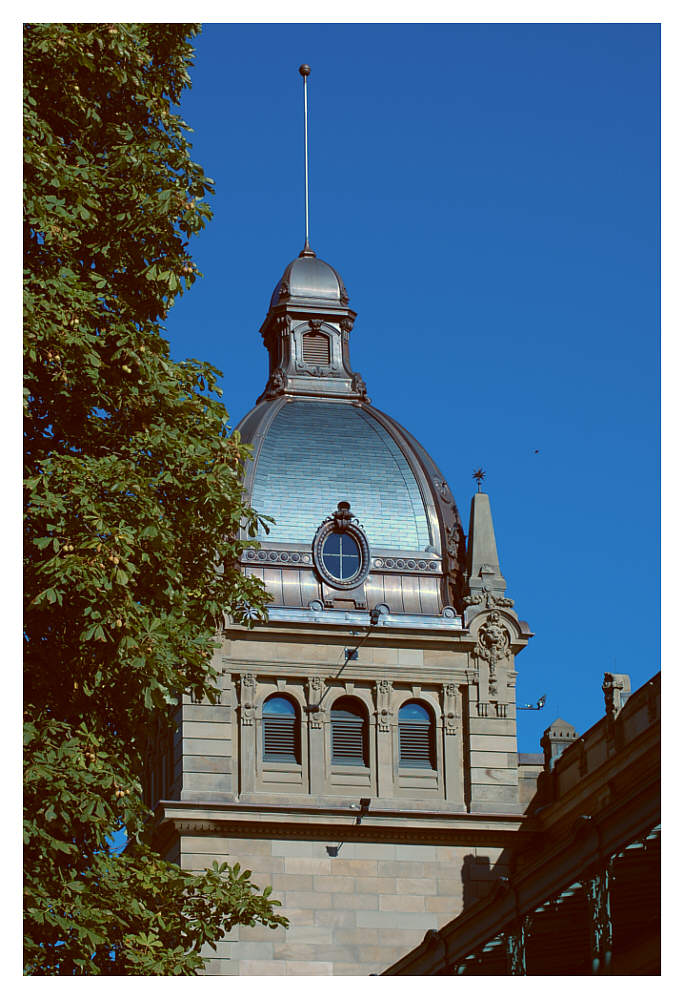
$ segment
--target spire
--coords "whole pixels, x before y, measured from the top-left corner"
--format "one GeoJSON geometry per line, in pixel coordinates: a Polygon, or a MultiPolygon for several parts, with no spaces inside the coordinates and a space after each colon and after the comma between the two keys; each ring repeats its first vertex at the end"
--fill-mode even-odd
{"type": "Polygon", "coordinates": [[[341,277],[334,268],[316,255],[309,242],[309,196],[307,80],[311,71],[307,64],[302,64],[299,69],[304,89],[304,139],[305,243],[298,256],[288,264],[272,295],[269,310],[261,329],[265,345],[269,353],[269,377],[265,389],[257,402],[282,395],[301,395],[351,400],[356,403],[368,402],[366,386],[360,374],[352,370],[349,353],[349,339],[356,314],[349,306],[349,299],[341,277]]]}
{"type": "Polygon", "coordinates": [[[506,581],[501,575],[488,493],[478,492],[472,498],[471,507],[467,564],[468,570],[468,586],[471,594],[485,589],[495,593],[503,593],[506,588],[506,581]]]}
{"type": "Polygon", "coordinates": [[[300,256],[315,256],[309,245],[309,180],[308,157],[308,117],[307,94],[307,78],[311,72],[309,65],[303,63],[299,68],[299,72],[303,79],[304,95],[304,156],[305,178],[305,244],[300,256]]]}

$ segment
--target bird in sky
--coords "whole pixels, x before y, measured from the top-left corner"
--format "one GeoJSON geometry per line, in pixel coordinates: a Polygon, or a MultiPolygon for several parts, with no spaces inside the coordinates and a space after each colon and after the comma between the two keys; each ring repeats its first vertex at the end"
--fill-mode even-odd
{"type": "Polygon", "coordinates": [[[539,449],[534,449],[534,454],[538,454],[541,453],[539,449]]]}

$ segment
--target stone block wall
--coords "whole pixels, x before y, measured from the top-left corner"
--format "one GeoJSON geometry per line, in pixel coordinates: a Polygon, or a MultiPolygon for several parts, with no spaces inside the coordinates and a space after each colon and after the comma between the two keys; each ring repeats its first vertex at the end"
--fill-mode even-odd
{"type": "Polygon", "coordinates": [[[207,950],[207,975],[310,976],[366,976],[379,973],[420,942],[428,930],[438,928],[491,890],[493,880],[506,869],[506,852],[498,848],[382,842],[338,843],[297,839],[232,838],[219,836],[181,836],[181,865],[190,870],[202,870],[215,859],[230,861],[252,871],[252,880],[261,888],[271,884],[274,897],[283,902],[281,912],[290,919],[290,928],[235,927],[219,945],[217,951],[207,950]]]}

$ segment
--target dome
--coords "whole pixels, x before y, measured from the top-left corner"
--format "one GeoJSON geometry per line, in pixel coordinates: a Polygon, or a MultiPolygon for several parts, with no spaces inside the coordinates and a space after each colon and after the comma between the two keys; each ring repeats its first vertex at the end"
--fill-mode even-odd
{"type": "Polygon", "coordinates": [[[248,550],[244,562],[266,582],[277,606],[305,606],[322,595],[312,567],[312,548],[317,532],[342,500],[348,504],[368,543],[371,571],[365,588],[370,607],[379,601],[398,612],[439,615],[452,600],[446,578],[460,542],[461,528],[456,506],[442,475],[427,454],[405,429],[371,405],[331,399],[282,396],[259,403],[237,427],[243,441],[253,446],[253,456],[245,471],[246,501],[261,514],[272,517],[276,522],[258,535],[262,550],[248,550]]]}
{"type": "Polygon", "coordinates": [[[294,299],[303,300],[308,303],[325,302],[336,305],[346,304],[348,297],[341,277],[333,267],[317,257],[311,249],[305,248],[299,256],[289,263],[274,290],[270,304],[272,308],[280,303],[294,299]]]}

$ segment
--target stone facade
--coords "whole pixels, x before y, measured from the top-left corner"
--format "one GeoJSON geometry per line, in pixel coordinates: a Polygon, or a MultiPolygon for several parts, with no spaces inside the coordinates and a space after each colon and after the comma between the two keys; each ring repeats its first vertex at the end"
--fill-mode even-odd
{"type": "MultiPolygon", "coordinates": [[[[542,761],[518,757],[516,743],[515,672],[507,655],[491,665],[478,651],[491,611],[485,606],[472,614],[469,626],[454,630],[394,628],[384,623],[356,634],[349,621],[303,628],[272,623],[249,631],[227,623],[223,645],[215,662],[223,678],[219,704],[182,702],[173,747],[173,768],[157,808],[160,846],[186,869],[199,870],[216,861],[240,862],[259,886],[271,885],[291,923],[289,930],[237,926],[206,960],[209,975],[375,975],[462,909],[485,896],[496,878],[506,873],[509,848],[542,761]],[[368,766],[338,765],[331,760],[330,709],[339,695],[359,698],[368,713],[368,766]],[[262,705],[273,693],[287,694],[298,707],[301,752],[298,764],[263,760],[262,705]],[[409,698],[429,706],[435,735],[435,769],[399,766],[398,709],[409,698]],[[357,658],[346,658],[356,645],[357,658]]],[[[522,647],[526,635],[512,616],[505,619],[508,649],[522,647]]]]}
{"type": "MultiPolygon", "coordinates": [[[[481,868],[472,864],[475,877],[494,868],[502,851],[441,845],[382,842],[336,842],[307,839],[259,839],[195,836],[181,837],[181,864],[188,869],[201,869],[217,855],[238,861],[251,870],[257,884],[271,884],[291,924],[289,929],[270,930],[263,927],[235,927],[215,952],[208,951],[207,973],[211,975],[370,975],[378,972],[418,943],[429,929],[438,928],[461,904],[464,888],[461,875],[468,858],[482,860],[481,868]]],[[[476,893],[482,883],[474,879],[465,891],[476,893]]]]}
{"type": "Polygon", "coordinates": [[[515,674],[511,647],[522,647],[526,636],[512,615],[498,615],[494,625],[487,610],[473,616],[469,628],[459,632],[412,634],[381,625],[359,633],[343,620],[336,626],[320,626],[306,641],[291,628],[228,629],[218,661],[222,674],[221,704],[193,704],[185,697],[175,740],[174,775],[170,796],[186,801],[230,801],[291,802],[329,804],[338,799],[371,797],[379,803],[417,805],[454,811],[513,813],[520,812],[519,769],[516,736],[515,674]],[[338,696],[358,697],[368,713],[368,766],[338,765],[331,760],[330,711],[338,696]],[[287,694],[297,706],[302,751],[299,763],[266,762],[263,758],[262,706],[266,698],[275,693],[287,694]],[[431,711],[436,750],[435,769],[402,768],[398,758],[398,710],[405,700],[419,699],[431,711]],[[493,665],[483,654],[482,631],[491,627],[508,651],[493,665]],[[345,661],[349,649],[357,652],[356,659],[345,661]]]}

